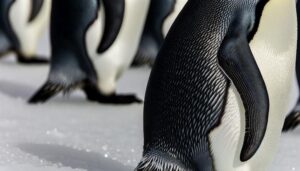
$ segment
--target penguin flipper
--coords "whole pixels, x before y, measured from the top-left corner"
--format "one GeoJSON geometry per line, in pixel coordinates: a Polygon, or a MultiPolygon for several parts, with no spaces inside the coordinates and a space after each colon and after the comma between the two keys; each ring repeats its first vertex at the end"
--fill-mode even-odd
{"type": "Polygon", "coordinates": [[[30,16],[28,21],[30,22],[34,20],[36,18],[40,11],[44,2],[44,0],[31,0],[31,8],[32,6],[30,16]]]}
{"type": "Polygon", "coordinates": [[[298,126],[300,125],[300,111],[294,111],[292,112],[286,117],[283,128],[283,132],[285,132],[293,130],[298,126]]]}
{"type": "Polygon", "coordinates": [[[108,49],[113,43],[117,37],[122,25],[124,16],[125,8],[125,1],[123,0],[103,0],[103,3],[105,11],[105,26],[103,36],[101,41],[97,50],[99,54],[100,53],[101,53],[108,49]]]}
{"type": "Polygon", "coordinates": [[[221,45],[218,57],[219,63],[226,75],[230,78],[237,89],[240,95],[244,105],[246,118],[246,125],[245,136],[240,158],[241,161],[246,161],[250,159],[256,152],[261,144],[265,134],[267,126],[269,110],[269,99],[267,90],[262,76],[251,51],[247,37],[247,29],[245,28],[245,24],[234,23],[233,27],[230,29],[221,45]]]}

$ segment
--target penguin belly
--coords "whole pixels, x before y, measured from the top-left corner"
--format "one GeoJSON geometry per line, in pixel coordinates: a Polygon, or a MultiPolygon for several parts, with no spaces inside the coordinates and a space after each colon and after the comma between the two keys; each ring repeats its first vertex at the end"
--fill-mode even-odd
{"type": "Polygon", "coordinates": [[[49,24],[50,18],[51,4],[51,0],[44,0],[43,4],[40,10],[38,15],[33,20],[29,22],[30,14],[32,9],[31,8],[31,1],[29,0],[16,0],[14,4],[12,6],[9,14],[12,27],[14,31],[17,36],[20,43],[20,47],[19,51],[24,57],[29,58],[33,57],[36,53],[39,39],[46,29],[48,24],[49,24]]]}
{"type": "Polygon", "coordinates": [[[119,33],[116,39],[109,49],[104,52],[93,57],[93,62],[95,66],[98,76],[98,86],[101,92],[106,95],[109,95],[115,92],[116,86],[116,81],[131,64],[138,47],[140,38],[142,33],[145,20],[150,2],[149,0],[126,0],[124,19],[119,33]]]}
{"type": "Polygon", "coordinates": [[[232,85],[228,92],[228,97],[223,118],[219,127],[212,131],[210,135],[211,145],[217,171],[266,171],[274,156],[277,151],[277,148],[280,137],[285,115],[288,112],[290,103],[295,103],[295,99],[291,100],[292,89],[295,76],[295,70],[297,31],[296,9],[294,0],[283,1],[281,0],[272,0],[265,6],[258,30],[250,43],[250,46],[267,88],[270,100],[269,117],[266,133],[263,142],[255,155],[249,160],[243,163],[239,159],[239,155],[243,144],[245,125],[245,112],[238,93],[232,85]],[[226,158],[221,158],[225,154],[226,158]]]}

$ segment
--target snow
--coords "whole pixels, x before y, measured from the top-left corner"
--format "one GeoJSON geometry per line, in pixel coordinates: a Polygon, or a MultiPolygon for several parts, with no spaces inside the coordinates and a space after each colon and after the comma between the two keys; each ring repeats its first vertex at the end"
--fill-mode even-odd
{"type": "MultiPolygon", "coordinates": [[[[132,171],[141,157],[142,152],[143,138],[142,122],[143,108],[143,104],[121,105],[116,106],[110,105],[105,105],[86,101],[83,93],[79,91],[73,92],[67,98],[60,95],[52,99],[47,104],[33,105],[26,104],[26,100],[42,85],[46,78],[48,73],[48,66],[26,66],[17,64],[10,58],[0,60],[0,171],[128,171],[132,171]]],[[[300,171],[300,128],[293,132],[283,135],[280,144],[279,150],[270,170],[273,171],[300,171]]],[[[146,68],[130,69],[120,80],[118,86],[118,92],[129,93],[133,92],[143,99],[146,85],[149,76],[150,68],[146,68]]],[[[46,54],[50,52],[45,38],[38,51],[46,54]]]]}

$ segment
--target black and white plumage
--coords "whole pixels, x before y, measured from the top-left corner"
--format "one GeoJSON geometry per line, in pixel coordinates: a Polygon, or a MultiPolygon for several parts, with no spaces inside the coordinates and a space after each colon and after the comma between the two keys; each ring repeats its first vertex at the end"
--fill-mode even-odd
{"type": "Polygon", "coordinates": [[[67,0],[52,0],[51,31],[52,58],[49,76],[47,81],[29,101],[32,103],[44,102],[53,96],[58,93],[80,88],[84,91],[89,100],[104,103],[126,104],[130,103],[141,102],[134,94],[120,95],[116,95],[116,83],[118,79],[129,66],[132,61],[138,45],[138,41],[140,37],[146,16],[149,0],[127,0],[67,0]]]}
{"type": "Polygon", "coordinates": [[[0,26],[0,55],[2,55],[11,52],[15,52],[17,56],[18,61],[22,63],[47,63],[46,59],[37,56],[37,48],[39,40],[41,36],[47,28],[49,20],[51,5],[51,0],[1,0],[0,5],[1,10],[0,13],[1,17],[0,26]]]}

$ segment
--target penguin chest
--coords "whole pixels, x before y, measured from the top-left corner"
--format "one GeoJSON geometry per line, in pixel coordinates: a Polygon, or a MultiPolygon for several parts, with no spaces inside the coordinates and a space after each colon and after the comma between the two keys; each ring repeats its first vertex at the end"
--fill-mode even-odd
{"type": "Polygon", "coordinates": [[[290,101],[292,93],[292,87],[295,76],[295,66],[297,38],[297,27],[296,8],[294,0],[270,0],[266,5],[262,14],[258,30],[250,43],[251,49],[266,85],[270,101],[269,118],[266,133],[263,141],[257,152],[249,161],[242,163],[239,158],[244,139],[245,131],[245,112],[242,101],[239,94],[233,84],[229,89],[223,117],[221,119],[221,124],[214,130],[210,134],[211,149],[215,165],[217,171],[266,171],[276,152],[278,143],[280,136],[285,114],[288,112],[289,103],[296,103],[290,101]]]}
{"type": "MultiPolygon", "coordinates": [[[[276,106],[280,106],[284,108],[286,106],[287,96],[290,94],[292,83],[294,76],[296,56],[297,38],[297,23],[295,1],[293,0],[271,0],[266,6],[262,15],[259,27],[257,32],[250,44],[255,59],[265,81],[269,93],[271,109],[270,113],[272,113],[272,109],[276,106]]],[[[285,111],[283,108],[281,111],[285,111]]]]}
{"type": "Polygon", "coordinates": [[[270,104],[270,116],[271,118],[278,112],[283,113],[277,115],[282,115],[286,112],[287,100],[290,94],[293,79],[295,71],[296,50],[297,44],[297,22],[295,2],[294,0],[271,0],[266,6],[263,12],[260,22],[258,30],[250,44],[253,54],[264,79],[269,94],[270,104]]]}
{"type": "Polygon", "coordinates": [[[297,23],[296,4],[295,0],[270,0],[268,4],[265,7],[263,12],[258,30],[251,43],[251,48],[266,85],[269,96],[270,105],[269,110],[269,119],[265,136],[260,148],[255,156],[251,160],[252,164],[256,165],[261,164],[261,158],[268,158],[270,162],[276,151],[282,128],[285,116],[288,112],[290,103],[295,103],[295,101],[290,101],[293,92],[292,89],[295,76],[295,68],[297,44],[297,23]]]}

